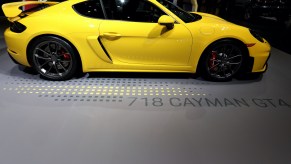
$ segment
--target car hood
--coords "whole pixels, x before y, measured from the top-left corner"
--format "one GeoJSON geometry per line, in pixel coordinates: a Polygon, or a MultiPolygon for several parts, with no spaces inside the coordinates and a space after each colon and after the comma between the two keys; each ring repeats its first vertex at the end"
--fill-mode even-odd
{"type": "Polygon", "coordinates": [[[223,19],[217,16],[210,14],[198,12],[195,12],[195,14],[197,14],[201,16],[203,18],[199,21],[202,23],[206,23],[217,24],[223,24],[232,25],[236,25],[223,19]]]}
{"type": "Polygon", "coordinates": [[[203,17],[204,18],[210,18],[218,20],[225,21],[225,20],[217,16],[211,14],[200,12],[193,12],[191,13],[197,14],[203,17]]]}
{"type": "Polygon", "coordinates": [[[194,13],[197,14],[201,16],[202,18],[199,20],[195,22],[187,24],[187,26],[191,29],[199,29],[200,33],[201,33],[205,35],[210,35],[216,33],[226,33],[226,31],[230,31],[238,29],[243,30],[247,30],[248,32],[248,28],[229,22],[217,16],[211,14],[196,12],[194,13]]]}

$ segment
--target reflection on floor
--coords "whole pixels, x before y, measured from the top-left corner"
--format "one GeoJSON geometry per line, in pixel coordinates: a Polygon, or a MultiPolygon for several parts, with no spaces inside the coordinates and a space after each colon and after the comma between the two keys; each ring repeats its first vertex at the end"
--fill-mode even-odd
{"type": "Polygon", "coordinates": [[[25,164],[81,164],[163,164],[192,163],[207,164],[211,163],[220,164],[246,163],[251,164],[263,163],[268,164],[288,164],[291,160],[291,79],[290,68],[291,56],[274,48],[269,64],[269,69],[261,79],[251,80],[234,80],[230,82],[222,83],[207,82],[199,78],[194,78],[189,75],[158,74],[158,75],[147,74],[141,75],[129,74],[102,74],[88,75],[84,77],[63,82],[53,82],[40,79],[38,75],[32,74],[12,62],[5,51],[5,45],[1,37],[0,53],[0,163],[25,164]]]}
{"type": "Polygon", "coordinates": [[[107,107],[132,108],[147,109],[153,107],[157,107],[175,110],[178,108],[197,108],[210,109],[214,108],[235,109],[255,109],[259,110],[264,109],[289,109],[291,104],[290,99],[289,84],[291,80],[291,76],[286,70],[288,70],[288,63],[284,64],[277,63],[273,68],[272,65],[275,62],[282,62],[291,61],[291,58],[278,50],[274,49],[274,56],[270,62],[270,70],[261,78],[253,80],[234,80],[230,82],[222,83],[216,83],[204,81],[199,78],[195,79],[189,74],[174,74],[175,76],[168,74],[127,74],[125,78],[123,73],[105,73],[88,74],[81,78],[67,81],[57,82],[43,80],[36,74],[30,73],[28,69],[22,67],[14,64],[6,54],[1,55],[0,78],[0,88],[5,97],[13,100],[18,99],[30,104],[32,100],[38,100],[34,104],[40,103],[42,105],[48,103],[51,108],[55,103],[80,105],[95,105],[107,107]],[[280,66],[278,71],[275,66],[280,66]]]}

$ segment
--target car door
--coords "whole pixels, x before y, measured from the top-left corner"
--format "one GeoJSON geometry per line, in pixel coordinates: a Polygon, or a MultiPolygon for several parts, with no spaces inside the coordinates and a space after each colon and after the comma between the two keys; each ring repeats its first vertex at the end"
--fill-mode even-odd
{"type": "Polygon", "coordinates": [[[131,0],[118,4],[119,0],[113,1],[103,1],[105,8],[108,12],[107,13],[108,20],[102,22],[99,29],[100,35],[99,39],[106,52],[115,63],[137,64],[150,65],[161,65],[184,66],[188,64],[190,53],[191,55],[192,37],[190,32],[184,25],[176,23],[173,29],[168,29],[164,26],[157,23],[161,15],[166,15],[163,11],[153,4],[147,1],[141,0],[131,0]],[[118,6],[114,9],[111,9],[116,6],[118,6]]]}

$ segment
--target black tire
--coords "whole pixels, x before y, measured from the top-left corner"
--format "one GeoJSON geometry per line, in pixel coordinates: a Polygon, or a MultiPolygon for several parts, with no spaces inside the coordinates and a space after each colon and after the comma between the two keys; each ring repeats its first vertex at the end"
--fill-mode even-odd
{"type": "Polygon", "coordinates": [[[212,81],[228,81],[232,79],[237,73],[241,73],[245,71],[244,70],[246,63],[246,55],[247,53],[243,45],[236,41],[228,40],[223,40],[216,42],[209,46],[203,53],[199,62],[199,72],[204,79],[212,81]]]}
{"type": "Polygon", "coordinates": [[[33,68],[40,74],[42,78],[49,80],[56,81],[61,81],[71,79],[75,74],[78,71],[79,59],[78,53],[75,50],[68,42],[60,38],[53,36],[45,36],[38,38],[31,43],[28,50],[28,60],[33,68]]]}

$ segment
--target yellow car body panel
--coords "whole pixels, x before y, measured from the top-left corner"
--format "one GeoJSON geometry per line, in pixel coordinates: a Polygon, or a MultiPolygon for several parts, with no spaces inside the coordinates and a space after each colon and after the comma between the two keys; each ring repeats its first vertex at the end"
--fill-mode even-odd
{"type": "Polygon", "coordinates": [[[112,60],[117,64],[135,64],[160,65],[183,66],[188,65],[189,57],[191,53],[192,39],[191,33],[185,26],[180,24],[176,24],[174,30],[167,31],[165,26],[162,26],[156,23],[124,22],[126,21],[103,21],[100,26],[100,31],[101,41],[108,50],[108,54],[112,56],[112,60]]]}
{"type": "MultiPolygon", "coordinates": [[[[45,35],[54,35],[63,38],[72,44],[76,48],[81,59],[82,67],[84,72],[94,72],[99,71],[122,72],[188,72],[195,73],[201,56],[207,47],[217,40],[228,38],[236,39],[247,45],[254,45],[248,48],[250,56],[254,58],[254,63],[252,67],[252,72],[261,72],[266,70],[265,64],[269,56],[270,50],[270,45],[265,41],[262,43],[252,36],[249,29],[233,24],[211,14],[197,13],[203,17],[200,21],[189,23],[185,23],[178,17],[169,10],[155,0],[148,0],[152,3],[157,6],[176,21],[172,30],[167,30],[165,26],[155,23],[132,22],[126,21],[98,19],[85,17],[77,14],[71,6],[85,0],[69,0],[30,14],[29,16],[22,19],[17,18],[18,22],[25,25],[27,29],[21,33],[14,33],[8,28],[5,32],[5,39],[10,55],[19,63],[26,66],[30,66],[27,57],[27,52],[30,44],[35,38],[45,35]],[[108,51],[106,54],[100,42],[105,46],[108,51]],[[17,44],[14,40],[18,40],[17,44]]],[[[15,8],[8,7],[20,5],[15,3],[11,3],[3,6],[2,7],[7,17],[12,20],[17,17],[15,8]]],[[[21,2],[27,4],[32,2],[21,2]]]]}

